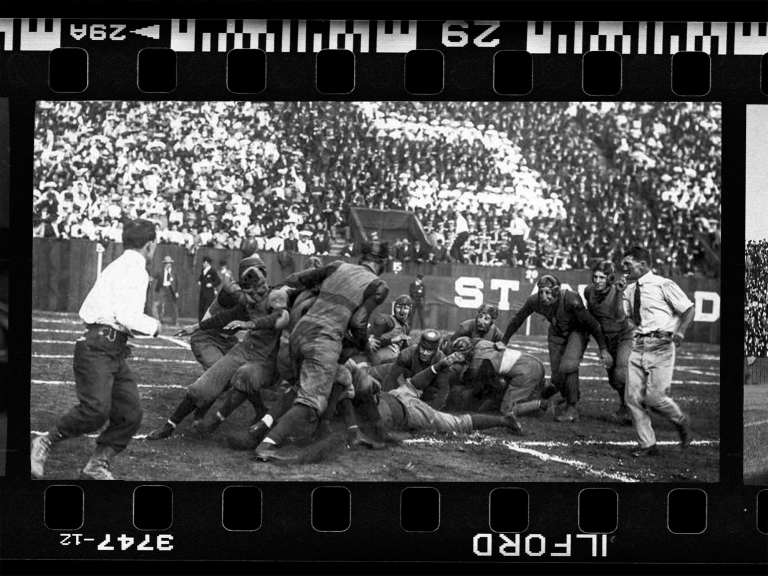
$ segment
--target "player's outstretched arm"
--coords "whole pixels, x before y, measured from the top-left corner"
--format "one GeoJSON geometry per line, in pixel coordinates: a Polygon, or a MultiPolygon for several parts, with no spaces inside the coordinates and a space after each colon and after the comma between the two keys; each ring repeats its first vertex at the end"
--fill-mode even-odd
{"type": "Polygon", "coordinates": [[[536,306],[538,302],[538,295],[533,295],[527,299],[522,308],[518,311],[510,322],[505,331],[501,341],[506,345],[519,328],[532,313],[536,310],[536,306]]]}

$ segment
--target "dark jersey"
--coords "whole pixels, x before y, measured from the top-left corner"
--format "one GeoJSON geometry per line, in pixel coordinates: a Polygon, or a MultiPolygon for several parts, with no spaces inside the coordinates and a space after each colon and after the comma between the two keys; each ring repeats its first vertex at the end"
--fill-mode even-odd
{"type": "Polygon", "coordinates": [[[567,337],[572,331],[577,330],[591,333],[601,350],[606,348],[605,340],[599,322],[587,311],[579,294],[573,291],[561,289],[557,298],[551,305],[545,306],[541,303],[537,293],[528,298],[523,306],[515,315],[505,331],[502,341],[506,344],[512,336],[529,316],[535,312],[541,314],[550,322],[549,331],[550,335],[562,337],[567,337]]]}
{"type": "Polygon", "coordinates": [[[199,325],[202,330],[212,329],[221,331],[227,325],[234,320],[249,321],[254,322],[254,327],[250,329],[243,343],[256,353],[257,359],[274,361],[276,359],[279,341],[279,332],[275,326],[283,312],[282,308],[271,311],[267,310],[267,299],[265,298],[254,306],[247,306],[241,303],[203,321],[199,325]]]}
{"type": "Polygon", "coordinates": [[[321,268],[306,270],[289,276],[284,283],[288,286],[302,290],[320,289],[316,299],[310,309],[301,319],[299,323],[306,327],[312,324],[314,328],[336,340],[341,341],[348,329],[353,343],[360,349],[364,349],[366,343],[368,320],[372,311],[387,298],[388,288],[385,282],[365,266],[337,261],[321,268]]]}
{"type": "MultiPolygon", "coordinates": [[[[413,345],[401,351],[390,369],[382,386],[382,390],[387,391],[395,389],[399,386],[398,380],[401,375],[406,379],[432,366],[444,358],[442,351],[436,350],[430,361],[426,363],[421,362],[418,351],[419,345],[413,345]]],[[[450,371],[444,370],[432,377],[431,382],[422,389],[422,399],[433,408],[440,410],[445,404],[449,389],[450,371]]]]}
{"type": "Polygon", "coordinates": [[[628,320],[624,315],[623,310],[621,310],[623,297],[615,287],[611,286],[607,291],[600,293],[591,285],[586,288],[584,293],[588,311],[599,322],[606,337],[611,338],[624,335],[633,332],[628,320]]]}
{"type": "Polygon", "coordinates": [[[461,323],[459,327],[450,338],[451,343],[460,337],[465,336],[471,339],[480,339],[495,342],[501,341],[504,335],[499,328],[495,324],[491,324],[490,328],[483,334],[479,333],[477,328],[475,319],[470,319],[461,323]]]}
{"type": "Polygon", "coordinates": [[[400,335],[409,335],[411,330],[407,321],[400,323],[393,315],[377,314],[372,318],[367,335],[377,337],[382,348],[392,345],[396,348],[398,352],[404,349],[408,346],[405,340],[400,341],[399,343],[393,344],[392,339],[400,335]]]}

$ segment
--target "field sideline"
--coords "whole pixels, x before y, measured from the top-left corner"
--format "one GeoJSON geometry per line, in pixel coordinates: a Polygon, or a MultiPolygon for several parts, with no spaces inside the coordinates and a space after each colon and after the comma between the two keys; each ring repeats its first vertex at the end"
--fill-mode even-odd
{"type": "MultiPolygon", "coordinates": [[[[382,451],[348,450],[318,464],[293,466],[262,464],[252,471],[249,453],[228,449],[226,437],[242,437],[253,412],[248,404],[238,409],[213,437],[199,438],[188,428],[189,418],[169,440],[155,442],[145,441],[146,433],[164,420],[182,397],[184,389],[203,372],[188,348],[188,339],[171,337],[175,329],[165,326],[159,339],[139,338],[132,340],[133,354],[130,363],[138,377],[144,412],[142,425],[132,444],[115,461],[114,470],[119,477],[131,480],[223,480],[450,481],[454,480],[504,482],[539,481],[717,481],[719,472],[719,423],[720,367],[719,346],[687,343],[680,348],[671,394],[692,417],[696,440],[688,450],[680,451],[674,427],[654,416],[654,423],[662,453],[656,458],[635,460],[627,452],[635,443],[634,428],[617,425],[608,418],[618,404],[592,343],[581,369],[581,420],[576,423],[555,423],[546,415],[522,418],[526,435],[515,436],[500,428],[464,436],[444,436],[433,434],[411,434],[402,445],[382,451]]],[[[31,434],[44,432],[60,412],[76,402],[71,362],[75,339],[84,331],[75,314],[34,312],[32,329],[31,434]]],[[[60,444],[49,459],[45,477],[53,479],[76,478],[92,449],[94,435],[60,444]]],[[[510,344],[542,359],[549,370],[544,336],[514,336],[510,344]]]]}

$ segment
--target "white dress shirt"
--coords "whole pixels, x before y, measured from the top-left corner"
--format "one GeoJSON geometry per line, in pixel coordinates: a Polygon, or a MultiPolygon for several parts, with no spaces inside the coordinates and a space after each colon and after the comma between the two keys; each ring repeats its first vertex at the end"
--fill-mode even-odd
{"type": "Polygon", "coordinates": [[[143,334],[154,335],[159,329],[159,324],[156,319],[144,313],[149,276],[146,270],[146,260],[138,251],[128,249],[104,269],[83,303],[79,312],[81,319],[87,324],[103,324],[111,326],[117,330],[131,334],[135,331],[143,334]]]}
{"type": "Polygon", "coordinates": [[[460,234],[463,232],[469,232],[469,228],[468,223],[465,217],[461,214],[457,214],[456,221],[456,235],[460,234]]]}
{"type": "Polygon", "coordinates": [[[640,286],[640,313],[641,325],[635,328],[635,333],[646,334],[658,331],[665,332],[675,332],[681,324],[682,316],[693,304],[679,286],[672,280],[656,275],[652,272],[648,272],[635,283],[627,286],[624,295],[623,304],[626,316],[631,319],[633,315],[634,295],[638,285],[640,286]]]}

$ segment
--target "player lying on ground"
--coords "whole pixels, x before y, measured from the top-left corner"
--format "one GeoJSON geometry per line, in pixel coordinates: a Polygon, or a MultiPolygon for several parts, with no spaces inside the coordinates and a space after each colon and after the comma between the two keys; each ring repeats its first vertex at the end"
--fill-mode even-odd
{"type": "Polygon", "coordinates": [[[163,424],[148,434],[149,441],[170,437],[181,421],[196,409],[209,406],[221,395],[231,382],[235,389],[252,396],[252,401],[262,415],[266,411],[261,401],[259,388],[273,386],[276,382],[276,357],[280,330],[288,323],[288,313],[281,293],[269,290],[263,270],[253,265],[245,275],[249,278],[247,291],[250,300],[200,323],[198,327],[207,328],[248,329],[244,339],[187,388],[185,396],[169,419],[163,424]]]}
{"type": "Polygon", "coordinates": [[[551,375],[551,381],[554,387],[552,391],[545,391],[543,396],[548,397],[557,390],[566,401],[566,410],[555,418],[559,422],[572,422],[578,420],[579,415],[576,406],[579,399],[579,367],[589,340],[588,334],[592,334],[598,344],[605,367],[609,369],[614,361],[609,352],[599,323],[586,309],[579,294],[570,290],[561,290],[560,281],[551,275],[543,275],[538,282],[538,292],[528,298],[523,306],[512,319],[505,332],[502,341],[506,346],[512,336],[532,313],[539,313],[549,321],[548,341],[551,375]]]}
{"type": "Polygon", "coordinates": [[[492,342],[480,339],[470,340],[464,336],[453,342],[453,348],[462,352],[467,362],[458,382],[452,384],[447,404],[448,409],[452,411],[513,413],[519,416],[547,407],[549,401],[539,398],[544,386],[545,370],[543,363],[533,356],[505,346],[500,342],[492,342]]]}
{"type": "MultiPolygon", "coordinates": [[[[378,381],[372,376],[370,366],[355,363],[351,358],[345,363],[354,384],[357,420],[373,428],[373,436],[383,442],[378,447],[384,447],[384,442],[400,444],[400,440],[391,435],[389,431],[431,432],[447,434],[467,434],[476,431],[500,427],[508,429],[517,434],[522,433],[522,427],[513,412],[502,416],[481,414],[451,414],[435,410],[420,398],[422,391],[432,383],[434,377],[465,361],[461,352],[455,352],[402,382],[397,388],[389,391],[380,390],[378,381]]],[[[321,426],[323,433],[318,437],[327,437],[307,448],[303,453],[290,456],[281,454],[279,458],[272,458],[282,462],[313,463],[319,461],[338,445],[337,435],[332,434],[328,427],[321,426]]]]}
{"type": "MultiPolygon", "coordinates": [[[[513,410],[501,416],[478,414],[451,414],[436,410],[421,399],[422,391],[432,384],[435,376],[451,369],[455,364],[467,363],[468,359],[464,352],[456,351],[407,379],[395,389],[387,391],[379,390],[376,382],[365,367],[348,362],[360,403],[358,410],[364,420],[385,431],[393,430],[424,431],[444,433],[469,433],[473,431],[497,427],[503,427],[518,433],[522,432],[522,428],[513,410]]],[[[456,345],[459,349],[466,349],[465,343],[457,340],[456,345]]]]}
{"type": "Polygon", "coordinates": [[[612,366],[607,369],[609,384],[618,394],[620,401],[619,408],[612,417],[621,424],[631,425],[632,421],[626,405],[625,396],[629,359],[633,344],[632,329],[623,311],[623,293],[614,285],[615,271],[613,263],[608,260],[603,260],[592,267],[592,284],[585,289],[584,295],[589,313],[600,323],[606,343],[607,349],[614,361],[612,366]]]}

